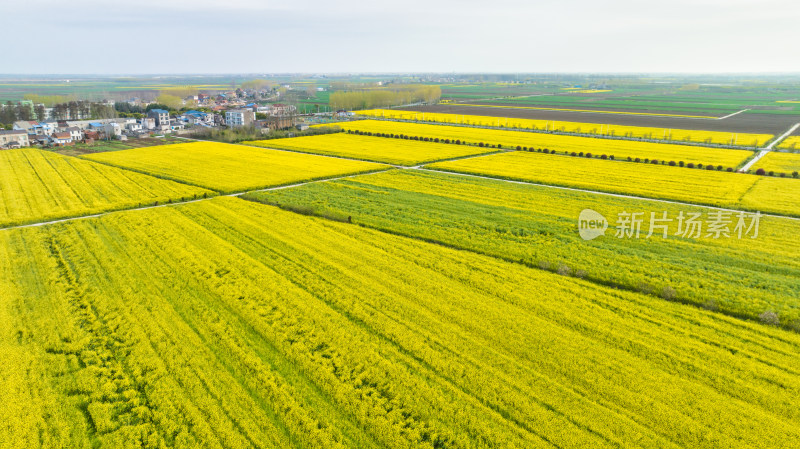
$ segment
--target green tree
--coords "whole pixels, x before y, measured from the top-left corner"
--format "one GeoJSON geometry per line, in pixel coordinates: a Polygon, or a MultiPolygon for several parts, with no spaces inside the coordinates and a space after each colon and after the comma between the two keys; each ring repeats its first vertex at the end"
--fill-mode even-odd
{"type": "Polygon", "coordinates": [[[162,94],[157,97],[156,102],[163,105],[167,106],[167,109],[174,110],[178,110],[183,106],[183,102],[182,98],[175,95],[167,94],[162,94]]]}

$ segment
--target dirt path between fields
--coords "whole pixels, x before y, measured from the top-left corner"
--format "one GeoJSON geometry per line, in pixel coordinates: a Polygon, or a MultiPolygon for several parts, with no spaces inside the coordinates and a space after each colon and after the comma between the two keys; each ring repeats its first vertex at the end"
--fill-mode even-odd
{"type": "Polygon", "coordinates": [[[744,109],[739,111],[738,111],[728,115],[722,117],[718,117],[717,120],[721,120],[729,118],[739,114],[747,111],[751,109],[744,109]]]}
{"type": "Polygon", "coordinates": [[[167,203],[140,207],[119,209],[95,214],[64,218],[55,220],[26,224],[0,228],[0,231],[24,228],[38,227],[53,224],[102,217],[107,215],[121,212],[145,210],[166,207],[177,206],[205,201],[220,197],[236,197],[241,196],[247,193],[278,190],[297,187],[322,182],[333,181],[392,170],[394,168],[387,168],[385,169],[366,173],[362,173],[314,180],[285,185],[270,187],[262,189],[244,191],[227,194],[222,194],[210,196],[206,198],[193,199],[187,201],[167,203]]]}
{"type": "MultiPolygon", "coordinates": [[[[629,199],[650,201],[690,207],[734,212],[744,212],[740,209],[732,209],[712,206],[671,200],[652,198],[630,195],[598,191],[578,188],[544,184],[533,182],[512,180],[473,174],[469,174],[438,169],[430,169],[422,167],[416,170],[438,173],[440,173],[505,182],[515,184],[529,185],[541,187],[607,196],[629,199]]],[[[760,212],[761,216],[787,219],[796,221],[800,221],[800,218],[788,216],[771,214],[760,212]]],[[[751,211],[743,211],[749,213],[751,211]]]]}
{"type": "Polygon", "coordinates": [[[774,147],[796,131],[800,127],[800,123],[797,123],[788,130],[783,134],[775,139],[768,145],[761,150],[758,154],[744,165],[739,171],[742,172],[746,172],[762,158],[767,154],[772,151],[774,147]]]}
{"type": "MultiPolygon", "coordinates": [[[[658,202],[677,205],[735,212],[739,212],[742,210],[724,208],[678,201],[652,198],[570,187],[551,185],[527,181],[519,181],[451,171],[429,169],[424,166],[436,162],[429,162],[424,164],[413,166],[405,166],[385,164],[388,168],[371,172],[331,177],[260,189],[221,194],[193,200],[132,208],[126,208],[88,215],[78,216],[0,228],[0,231],[44,226],[52,224],[102,217],[114,213],[176,206],[209,200],[219,197],[237,197],[249,193],[288,189],[313,184],[351,178],[389,171],[394,169],[407,170],[415,170],[491,180],[495,181],[535,186],[584,193],[639,200],[658,202]]],[[[763,154],[768,153],[773,146],[791,134],[800,126],[799,122],[762,151],[763,154]]],[[[459,160],[483,157],[514,150],[503,150],[494,152],[471,155],[455,158],[459,160]]],[[[761,212],[762,216],[772,217],[800,221],[800,218],[766,213],[761,212]]],[[[337,156],[320,155],[320,156],[355,161],[363,161],[363,160],[337,156]]],[[[295,152],[290,150],[275,149],[241,144],[235,144],[255,148],[259,148],[289,152],[295,152]]],[[[748,167],[755,163],[763,155],[759,153],[758,157],[748,163],[748,167]]],[[[187,138],[181,138],[201,142],[209,142],[203,140],[187,138]]]]}

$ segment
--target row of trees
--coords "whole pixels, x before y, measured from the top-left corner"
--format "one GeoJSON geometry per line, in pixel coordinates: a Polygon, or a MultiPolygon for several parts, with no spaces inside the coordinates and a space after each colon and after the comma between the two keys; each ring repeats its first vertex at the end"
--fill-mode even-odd
{"type": "Polygon", "coordinates": [[[71,101],[67,103],[61,103],[54,105],[51,114],[51,119],[60,120],[73,119],[71,120],[82,119],[101,119],[114,118],[118,116],[113,106],[105,103],[98,103],[86,101],[71,101]]]}
{"type": "Polygon", "coordinates": [[[351,91],[331,92],[329,103],[332,108],[350,110],[386,107],[419,102],[432,103],[438,101],[441,96],[441,90],[440,86],[418,85],[408,85],[404,86],[395,86],[388,88],[379,88],[351,91]]]}
{"type": "Polygon", "coordinates": [[[44,119],[46,112],[44,106],[38,105],[32,107],[28,104],[15,103],[8,101],[4,104],[0,104],[0,124],[3,124],[7,128],[17,120],[40,120],[44,119]]]}
{"type": "MultiPolygon", "coordinates": [[[[518,151],[537,152],[548,154],[557,154],[556,150],[547,148],[539,148],[523,146],[518,145],[515,147],[509,145],[484,143],[485,142],[471,143],[465,141],[423,136],[412,136],[401,134],[374,132],[348,129],[346,133],[351,134],[411,140],[450,144],[455,144],[476,145],[483,148],[514,149],[518,151]]],[[[683,167],[693,169],[701,169],[732,172],[736,170],[732,167],[725,168],[721,165],[686,163],[683,161],[670,161],[646,158],[632,157],[627,157],[628,162],[653,164],[660,165],[668,165],[674,167],[683,167]]],[[[603,154],[599,155],[588,152],[578,152],[565,150],[563,154],[567,156],[577,157],[594,158],[615,160],[615,156],[603,154]]],[[[778,173],[771,171],[767,172],[763,169],[759,169],[755,174],[769,176],[790,177],[788,173],[778,173]]],[[[795,178],[800,177],[799,173],[796,171],[790,175],[795,178]]]]}
{"type": "Polygon", "coordinates": [[[113,106],[103,103],[96,103],[85,101],[73,101],[55,104],[49,114],[43,104],[37,104],[33,106],[29,104],[15,103],[8,101],[5,105],[0,105],[0,123],[6,125],[12,124],[16,121],[23,120],[34,120],[41,121],[49,119],[56,120],[96,119],[113,118],[118,116],[113,106]]]}

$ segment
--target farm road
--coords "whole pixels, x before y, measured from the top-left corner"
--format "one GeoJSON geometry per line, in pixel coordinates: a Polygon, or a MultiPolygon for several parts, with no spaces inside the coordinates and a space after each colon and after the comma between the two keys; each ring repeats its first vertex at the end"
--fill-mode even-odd
{"type": "Polygon", "coordinates": [[[782,135],[775,139],[767,146],[763,149],[753,158],[744,165],[739,171],[744,172],[748,170],[754,165],[762,158],[773,149],[775,145],[776,145],[795,132],[800,126],[800,122],[794,125],[782,135]]]}
{"type": "MultiPolygon", "coordinates": [[[[740,210],[715,207],[683,202],[629,195],[612,193],[586,189],[550,185],[526,181],[518,181],[443,170],[436,170],[425,168],[425,164],[413,166],[399,166],[387,164],[388,168],[367,173],[361,173],[314,180],[285,185],[218,195],[192,200],[116,210],[95,214],[71,217],[54,220],[0,228],[0,231],[17,229],[38,227],[65,222],[102,217],[111,214],[122,212],[133,211],[176,206],[210,200],[217,197],[237,197],[252,192],[261,192],[294,188],[316,183],[320,183],[358,177],[388,171],[395,169],[414,170],[448,174],[458,176],[477,178],[509,183],[535,186],[553,189],[648,201],[653,201],[690,207],[698,207],[707,209],[737,212],[740,210]]],[[[500,153],[495,152],[467,156],[456,159],[466,159],[484,157],[500,153]]],[[[765,216],[800,221],[800,218],[761,213],[765,216]]],[[[784,138],[800,127],[800,122],[780,137],[784,138]]],[[[332,157],[356,161],[359,160],[343,157],[329,156],[332,157]]]]}

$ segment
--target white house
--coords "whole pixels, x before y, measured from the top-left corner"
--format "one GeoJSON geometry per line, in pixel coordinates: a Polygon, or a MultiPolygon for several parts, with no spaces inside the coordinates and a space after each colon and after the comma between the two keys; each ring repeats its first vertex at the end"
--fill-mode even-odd
{"type": "Polygon", "coordinates": [[[122,133],[122,129],[118,123],[114,122],[108,122],[102,127],[107,136],[120,136],[122,133]]]}
{"type": "Polygon", "coordinates": [[[141,119],[140,123],[143,129],[147,130],[151,130],[155,129],[156,126],[155,119],[151,117],[147,117],[141,119]]]}
{"type": "Polygon", "coordinates": [[[0,130],[0,148],[7,148],[16,147],[29,146],[30,144],[27,131],[23,130],[0,130]]]}
{"type": "Polygon", "coordinates": [[[148,112],[147,117],[155,119],[155,125],[159,126],[164,125],[169,125],[170,121],[169,112],[165,110],[161,109],[153,109],[148,112]]]}
{"type": "Polygon", "coordinates": [[[83,133],[81,129],[77,127],[67,127],[62,130],[62,132],[67,132],[70,134],[72,141],[78,141],[83,139],[83,133]]]}
{"type": "Polygon", "coordinates": [[[58,133],[53,133],[50,137],[54,145],[70,145],[73,141],[71,134],[68,132],[56,132],[58,133]]]}
{"type": "Polygon", "coordinates": [[[252,125],[255,120],[255,112],[251,110],[247,109],[235,109],[226,111],[225,121],[228,126],[232,127],[236,127],[247,126],[252,125]]]}

